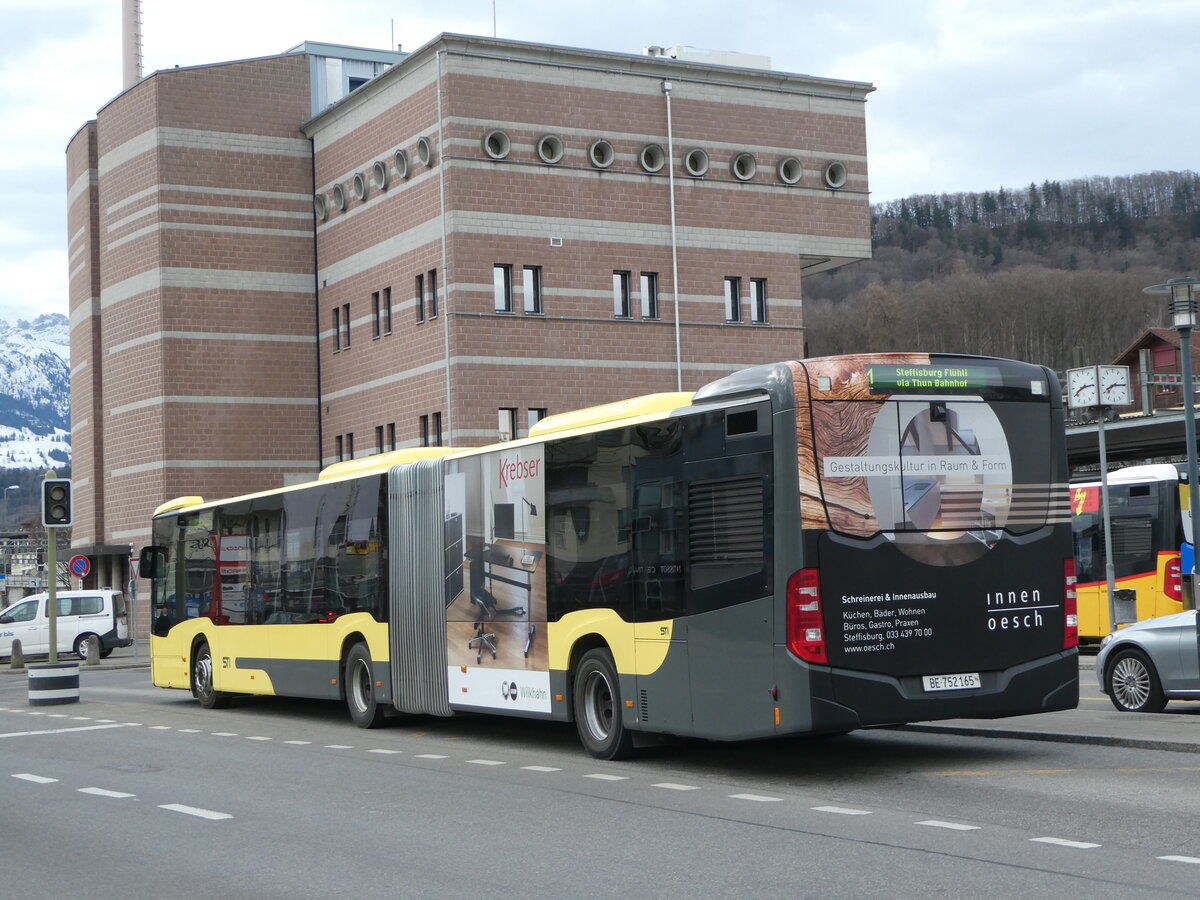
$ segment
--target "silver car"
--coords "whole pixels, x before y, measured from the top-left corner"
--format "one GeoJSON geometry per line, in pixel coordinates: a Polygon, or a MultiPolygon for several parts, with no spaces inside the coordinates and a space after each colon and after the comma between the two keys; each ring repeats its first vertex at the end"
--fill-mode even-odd
{"type": "Polygon", "coordinates": [[[1103,639],[1096,661],[1096,675],[1101,688],[1118,710],[1134,712],[1161,712],[1170,699],[1200,699],[1200,636],[1195,609],[1180,613],[1144,620],[1121,629],[1103,639]]]}

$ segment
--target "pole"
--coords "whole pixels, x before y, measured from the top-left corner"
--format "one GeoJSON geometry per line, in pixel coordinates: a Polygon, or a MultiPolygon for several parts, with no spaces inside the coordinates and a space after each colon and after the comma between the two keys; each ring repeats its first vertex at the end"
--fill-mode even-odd
{"type": "Polygon", "coordinates": [[[1195,550],[1197,542],[1196,525],[1197,510],[1200,509],[1200,485],[1197,478],[1197,453],[1195,411],[1194,404],[1195,387],[1193,384],[1191,350],[1191,327],[1180,327],[1181,358],[1184,391],[1185,433],[1189,490],[1189,507],[1190,537],[1193,548],[1193,565],[1190,580],[1190,588],[1187,608],[1193,609],[1197,608],[1197,590],[1195,574],[1195,550]]]}
{"type": "Polygon", "coordinates": [[[676,391],[682,391],[682,370],[680,324],[680,305],[677,230],[675,195],[673,141],[673,129],[671,99],[672,81],[663,81],[662,88],[666,102],[666,110],[668,141],[667,159],[670,208],[670,221],[672,264],[672,283],[676,364],[676,391]]]}
{"type": "Polygon", "coordinates": [[[1117,630],[1115,571],[1112,555],[1111,523],[1108,486],[1106,449],[1104,425],[1104,409],[1097,406],[1099,414],[1097,421],[1101,479],[1102,516],[1104,533],[1106,564],[1106,579],[1110,625],[1109,631],[1113,632],[1117,630]]]}
{"type": "Polygon", "coordinates": [[[49,575],[48,592],[48,608],[49,664],[54,665],[58,663],[57,640],[57,596],[56,575],[57,561],[56,556],[57,528],[47,527],[47,567],[49,575]]]}

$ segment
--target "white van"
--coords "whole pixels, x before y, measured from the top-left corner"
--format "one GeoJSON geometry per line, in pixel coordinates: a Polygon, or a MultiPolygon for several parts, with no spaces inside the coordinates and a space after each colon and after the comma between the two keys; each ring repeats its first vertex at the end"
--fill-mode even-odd
{"type": "MultiPolygon", "coordinates": [[[[56,625],[58,649],[59,654],[74,652],[81,660],[87,657],[89,636],[95,635],[99,638],[101,658],[109,656],[115,647],[125,647],[131,644],[127,607],[123,593],[110,590],[60,591],[56,592],[58,610],[56,625]]],[[[38,593],[20,600],[0,611],[0,658],[11,656],[13,639],[19,639],[25,655],[46,655],[49,651],[48,593],[38,593]]]]}

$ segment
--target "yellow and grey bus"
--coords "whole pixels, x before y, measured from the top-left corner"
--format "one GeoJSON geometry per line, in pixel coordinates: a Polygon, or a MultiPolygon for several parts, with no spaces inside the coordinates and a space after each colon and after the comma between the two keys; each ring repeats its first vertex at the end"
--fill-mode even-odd
{"type": "Polygon", "coordinates": [[[1079,629],[1081,643],[1097,643],[1120,625],[1183,611],[1184,579],[1181,557],[1189,547],[1186,512],[1187,486],[1185,466],[1166,463],[1125,467],[1107,475],[1117,618],[1116,626],[1111,621],[1107,584],[1107,558],[1104,536],[1100,481],[1088,481],[1071,484],[1071,499],[1077,579],[1079,629]]]}
{"type": "Polygon", "coordinates": [[[1062,408],[1056,377],[1044,367],[997,359],[923,354],[882,354],[802,360],[749,368],[690,393],[660,394],[545,418],[525,438],[479,448],[403,450],[331,465],[314,482],[223,500],[181,497],[158,508],[140,571],[152,580],[152,674],[155,685],[190,690],[204,707],[224,706],[236,693],[341,699],[358,726],[375,727],[388,715],[482,712],[573,722],[588,753],[614,759],[667,735],[726,740],[843,732],[865,726],[960,717],[991,718],[1072,708],[1078,701],[1077,637],[1062,408]]]}

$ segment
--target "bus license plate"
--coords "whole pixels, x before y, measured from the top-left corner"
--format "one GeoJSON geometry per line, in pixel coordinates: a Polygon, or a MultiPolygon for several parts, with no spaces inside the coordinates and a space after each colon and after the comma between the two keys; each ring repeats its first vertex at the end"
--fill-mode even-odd
{"type": "Polygon", "coordinates": [[[924,690],[928,692],[939,691],[974,689],[981,687],[980,677],[978,673],[962,673],[958,674],[936,675],[923,676],[924,690]]]}

